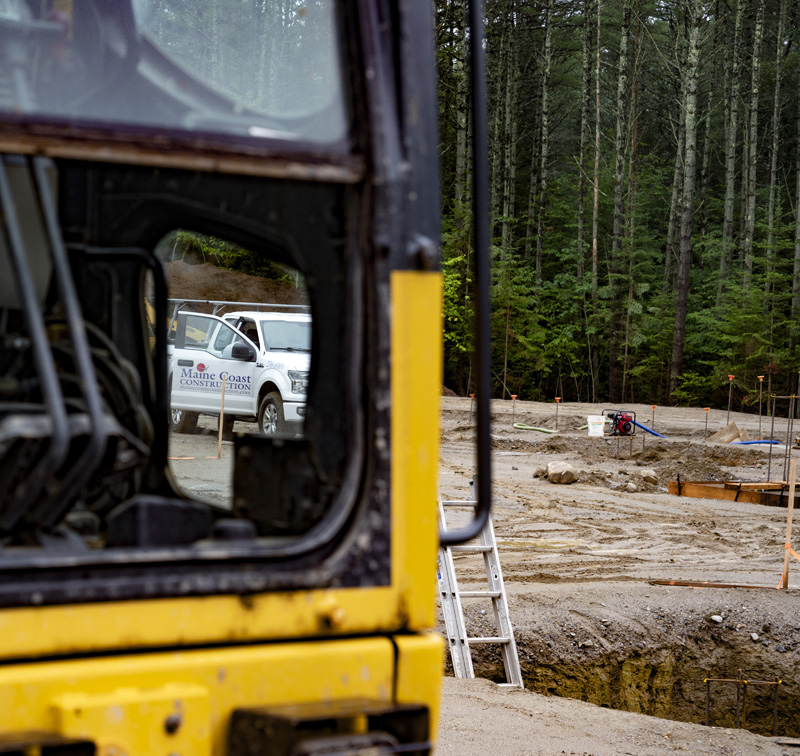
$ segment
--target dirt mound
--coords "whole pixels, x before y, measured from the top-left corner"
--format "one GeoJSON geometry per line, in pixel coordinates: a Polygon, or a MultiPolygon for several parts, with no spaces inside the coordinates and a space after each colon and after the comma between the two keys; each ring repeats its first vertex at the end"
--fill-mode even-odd
{"type": "Polygon", "coordinates": [[[175,261],[166,264],[170,298],[221,300],[241,302],[257,302],[281,304],[307,304],[307,298],[304,291],[295,287],[290,281],[269,279],[221,269],[210,263],[192,265],[182,261],[175,261]]]}

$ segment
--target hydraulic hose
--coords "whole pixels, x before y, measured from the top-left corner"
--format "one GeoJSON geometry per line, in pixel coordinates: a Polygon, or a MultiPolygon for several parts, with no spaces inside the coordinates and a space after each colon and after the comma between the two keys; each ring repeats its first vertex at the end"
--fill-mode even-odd
{"type": "Polygon", "coordinates": [[[780,442],[776,440],[751,440],[747,441],[734,441],[730,442],[731,444],[742,445],[752,445],[761,444],[778,445],[780,442]]]}
{"type": "Polygon", "coordinates": [[[636,421],[633,421],[635,425],[645,431],[655,436],[666,439],[667,437],[651,429],[636,421]]]}
{"type": "Polygon", "coordinates": [[[516,423],[512,426],[516,429],[523,430],[532,430],[541,432],[545,433],[554,434],[559,431],[539,427],[535,427],[531,426],[521,423],[516,423]]]}

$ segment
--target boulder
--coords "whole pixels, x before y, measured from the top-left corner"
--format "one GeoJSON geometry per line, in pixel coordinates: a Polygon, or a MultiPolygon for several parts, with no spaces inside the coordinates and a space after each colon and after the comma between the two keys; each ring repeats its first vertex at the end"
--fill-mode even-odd
{"type": "Polygon", "coordinates": [[[658,477],[656,471],[652,469],[644,469],[640,472],[643,481],[649,484],[655,485],[658,484],[658,477]]]}
{"type": "Polygon", "coordinates": [[[548,479],[551,483],[562,484],[568,484],[574,482],[578,479],[577,472],[573,466],[566,462],[552,462],[547,465],[547,475],[548,479]]]}
{"type": "Polygon", "coordinates": [[[726,427],[720,430],[708,437],[707,441],[717,443],[731,443],[729,442],[740,440],[740,430],[734,422],[732,422],[726,427]]]}

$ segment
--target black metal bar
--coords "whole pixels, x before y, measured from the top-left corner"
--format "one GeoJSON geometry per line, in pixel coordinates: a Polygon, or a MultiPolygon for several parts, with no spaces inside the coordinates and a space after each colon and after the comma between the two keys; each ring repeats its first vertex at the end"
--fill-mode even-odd
{"type": "Polygon", "coordinates": [[[24,509],[29,506],[57,472],[66,458],[69,446],[69,431],[67,413],[53,356],[50,349],[43,317],[39,310],[35,286],[25,251],[23,238],[13,194],[8,178],[4,156],[0,155],[0,206],[3,210],[8,247],[21,307],[26,320],[33,358],[40,384],[41,393],[52,424],[52,431],[47,448],[40,461],[27,477],[22,486],[15,491],[16,504],[8,509],[0,520],[0,528],[11,528],[24,509]]]}
{"type": "Polygon", "coordinates": [[[740,725],[741,707],[741,687],[740,682],[741,674],[741,670],[737,671],[736,702],[736,729],[739,729],[740,725]]]}
{"type": "Polygon", "coordinates": [[[775,684],[773,700],[773,719],[772,736],[775,737],[777,733],[777,722],[778,700],[778,690],[781,683],[780,679],[778,679],[775,684]]]}
{"type": "MultiPolygon", "coordinates": [[[[775,413],[777,397],[773,396],[773,403],[771,425],[770,437],[770,441],[773,441],[774,436],[775,413]]],[[[771,442],[769,445],[768,468],[768,474],[767,481],[770,482],[771,480],[771,472],[772,450],[773,445],[771,442]]]]}
{"type": "Polygon", "coordinates": [[[470,0],[469,7],[470,38],[469,43],[473,141],[473,211],[475,254],[476,302],[476,333],[477,437],[477,502],[475,517],[465,528],[439,534],[442,545],[452,545],[472,539],[478,535],[488,520],[491,509],[491,426],[490,403],[491,394],[490,289],[488,130],[487,100],[484,57],[484,18],[482,0],[470,0]]]}
{"type": "Polygon", "coordinates": [[[787,412],[786,441],[786,445],[784,453],[783,476],[782,475],[784,481],[788,480],[788,463],[789,451],[791,447],[790,434],[790,420],[793,409],[793,397],[790,397],[789,406],[787,412]]]}
{"type": "Polygon", "coordinates": [[[742,684],[743,696],[741,722],[741,728],[746,730],[746,722],[747,700],[747,696],[748,684],[746,680],[742,684]]]}
{"type": "MultiPolygon", "coordinates": [[[[35,158],[33,167],[40,206],[47,230],[54,270],[68,328],[73,344],[75,361],[90,421],[90,433],[88,442],[83,452],[64,478],[57,497],[64,505],[90,477],[104,454],[107,441],[106,425],[103,410],[103,405],[84,322],[59,226],[56,206],[47,174],[49,162],[42,158],[35,158]]],[[[50,497],[35,508],[36,523],[47,526],[55,524],[60,518],[62,510],[50,497]]]]}
{"type": "Polygon", "coordinates": [[[710,679],[705,679],[706,689],[705,714],[705,725],[710,727],[710,679]]]}
{"type": "MultiPolygon", "coordinates": [[[[155,346],[153,358],[156,385],[154,425],[158,428],[166,428],[169,410],[169,395],[158,387],[166,387],[168,367],[167,344],[169,337],[167,319],[168,287],[164,263],[153,255],[139,248],[122,248],[114,250],[89,248],[83,248],[88,257],[100,261],[114,261],[126,257],[136,258],[152,271],[155,297],[155,346]]],[[[166,433],[156,433],[151,448],[151,457],[157,465],[163,467],[167,462],[168,438],[166,433]]],[[[174,317],[170,321],[170,326],[174,321],[174,317]]]]}

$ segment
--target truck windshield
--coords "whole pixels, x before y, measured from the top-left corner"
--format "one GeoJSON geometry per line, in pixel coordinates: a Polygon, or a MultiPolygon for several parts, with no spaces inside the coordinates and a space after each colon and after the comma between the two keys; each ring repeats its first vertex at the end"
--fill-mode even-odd
{"type": "Polygon", "coordinates": [[[265,0],[255,3],[221,3],[214,0],[89,0],[74,2],[8,0],[0,4],[0,60],[10,86],[0,88],[0,116],[5,120],[50,120],[99,125],[116,124],[160,130],[198,132],[259,139],[270,138],[331,142],[343,139],[346,128],[341,66],[336,29],[334,0],[265,0]]]}
{"type": "Polygon", "coordinates": [[[263,321],[261,326],[267,348],[281,350],[303,351],[310,352],[311,342],[311,322],[263,321]]]}

